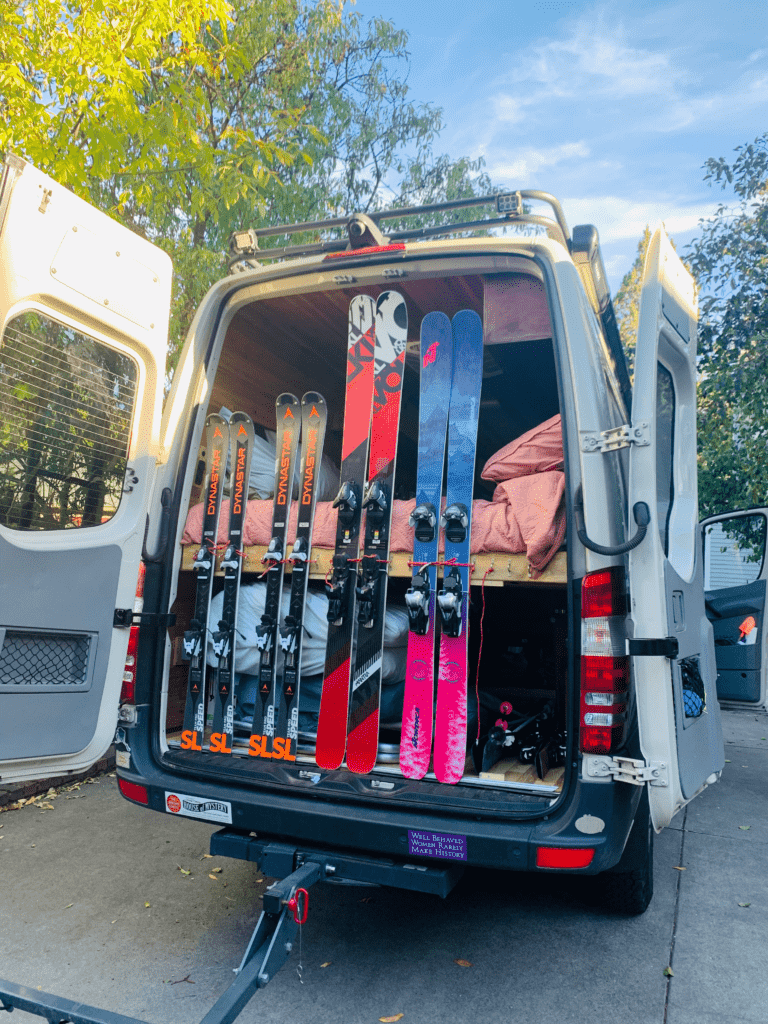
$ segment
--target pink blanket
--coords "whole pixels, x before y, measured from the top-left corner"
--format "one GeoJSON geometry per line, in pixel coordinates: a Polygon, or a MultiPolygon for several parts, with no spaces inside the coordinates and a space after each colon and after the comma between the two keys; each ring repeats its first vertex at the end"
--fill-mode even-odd
{"type": "MultiPolygon", "coordinates": [[[[564,476],[562,472],[552,471],[508,480],[498,485],[491,501],[477,500],[473,503],[471,550],[474,554],[487,552],[526,553],[534,580],[540,575],[563,542],[565,534],[564,495],[564,476]]],[[[244,546],[267,545],[271,538],[272,500],[248,501],[244,535],[244,546]]],[[[416,500],[394,501],[391,541],[392,552],[410,552],[413,548],[413,530],[407,523],[416,500]]],[[[317,504],[312,543],[319,548],[334,548],[337,514],[329,501],[317,504]]],[[[199,504],[190,509],[182,539],[183,545],[200,544],[202,536],[203,505],[199,504]]],[[[229,501],[224,500],[217,539],[219,544],[226,543],[229,501]]],[[[297,506],[293,504],[288,531],[289,543],[295,538],[297,506]]]]}

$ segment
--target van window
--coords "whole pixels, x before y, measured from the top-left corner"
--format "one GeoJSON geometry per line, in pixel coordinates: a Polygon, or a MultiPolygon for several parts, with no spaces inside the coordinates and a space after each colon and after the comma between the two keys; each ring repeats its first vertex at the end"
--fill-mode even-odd
{"type": "Polygon", "coordinates": [[[130,357],[38,312],[29,311],[9,321],[0,341],[0,523],[15,530],[53,530],[99,525],[113,517],[120,503],[125,477],[138,374],[137,365],[130,357]]]}
{"type": "Polygon", "coordinates": [[[675,410],[675,395],[672,374],[659,362],[657,377],[656,412],[657,437],[656,442],[657,508],[657,517],[662,544],[666,555],[669,556],[669,544],[668,527],[674,494],[673,471],[674,420],[675,410]]]}
{"type": "Polygon", "coordinates": [[[765,556],[766,538],[766,518],[762,513],[717,521],[706,526],[704,538],[705,562],[705,590],[712,590],[743,586],[753,583],[760,577],[765,556]]]}

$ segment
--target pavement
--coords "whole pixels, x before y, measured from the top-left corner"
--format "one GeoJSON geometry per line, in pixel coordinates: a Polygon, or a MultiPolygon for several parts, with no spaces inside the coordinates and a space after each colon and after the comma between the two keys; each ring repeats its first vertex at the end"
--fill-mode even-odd
{"type": "MultiPolygon", "coordinates": [[[[267,988],[257,993],[238,1019],[243,1024],[369,1024],[390,1016],[404,1023],[523,1024],[553,1020],[561,1024],[766,1024],[768,1009],[768,714],[730,709],[723,714],[727,761],[721,781],[696,798],[655,840],[655,898],[645,915],[627,920],[595,910],[580,878],[469,872],[447,900],[397,891],[318,885],[312,888],[308,922],[302,929],[301,946],[267,988]]],[[[122,799],[109,772],[0,815],[0,977],[157,1024],[190,1024],[201,1019],[231,981],[257,917],[266,880],[245,862],[206,857],[212,825],[146,811],[122,799]]],[[[15,1011],[16,1024],[40,1019],[15,1011]]]]}

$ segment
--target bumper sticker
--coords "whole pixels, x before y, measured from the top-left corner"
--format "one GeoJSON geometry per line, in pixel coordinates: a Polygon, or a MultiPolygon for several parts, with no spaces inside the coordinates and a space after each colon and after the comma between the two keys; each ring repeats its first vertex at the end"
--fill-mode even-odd
{"type": "Polygon", "coordinates": [[[465,836],[437,833],[419,830],[408,830],[409,854],[413,855],[454,860],[467,860],[467,841],[465,836]]]}
{"type": "Polygon", "coordinates": [[[223,801],[199,798],[188,795],[165,791],[165,808],[170,813],[220,823],[232,824],[231,803],[223,801]]]}

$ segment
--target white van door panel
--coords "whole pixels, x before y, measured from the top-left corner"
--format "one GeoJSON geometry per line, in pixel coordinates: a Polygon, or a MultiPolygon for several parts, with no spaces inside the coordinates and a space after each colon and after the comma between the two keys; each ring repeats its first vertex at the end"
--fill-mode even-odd
{"type": "Polygon", "coordinates": [[[629,554],[632,637],[630,647],[636,692],[641,746],[647,761],[666,765],[666,785],[649,785],[651,815],[657,830],[668,824],[675,812],[718,774],[724,764],[712,629],[705,613],[701,546],[699,540],[696,459],[696,305],[694,283],[660,226],[652,237],[647,254],[640,304],[633,398],[633,424],[647,424],[651,444],[631,446],[629,507],[644,500],[651,510],[651,521],[645,540],[629,554]],[[667,655],[649,653],[651,646],[641,644],[645,639],[666,641],[667,655]]]}
{"type": "Polygon", "coordinates": [[[766,690],[766,658],[764,652],[766,637],[766,588],[768,577],[766,550],[768,534],[768,508],[755,508],[711,517],[702,522],[704,553],[704,583],[707,614],[713,627],[717,668],[717,692],[720,699],[764,705],[766,690]]]}
{"type": "Polygon", "coordinates": [[[85,769],[102,755],[113,738],[129,629],[114,626],[115,610],[133,608],[145,524],[158,454],[172,268],[167,254],[98,211],[25,162],[11,156],[3,168],[0,183],[0,519],[0,775],[4,783],[85,769]]]}

